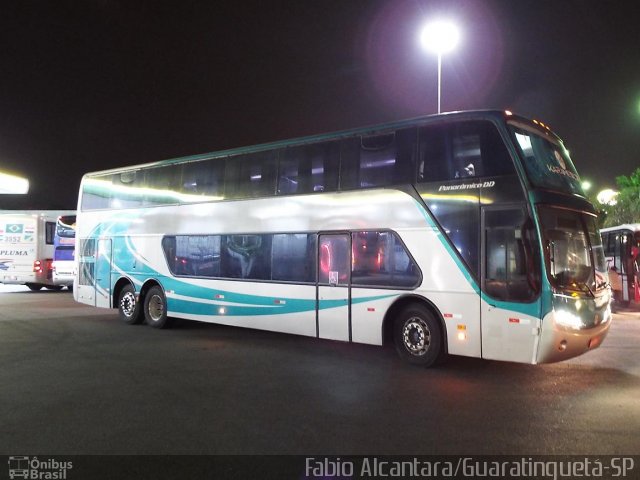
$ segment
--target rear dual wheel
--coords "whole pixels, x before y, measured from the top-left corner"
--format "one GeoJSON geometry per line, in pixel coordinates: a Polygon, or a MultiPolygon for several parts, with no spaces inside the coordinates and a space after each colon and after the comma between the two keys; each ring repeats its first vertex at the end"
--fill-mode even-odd
{"type": "Polygon", "coordinates": [[[147,324],[154,328],[163,329],[171,326],[171,319],[167,315],[167,309],[166,298],[163,289],[157,285],[150,288],[147,292],[144,299],[144,315],[147,324]]]}
{"type": "Polygon", "coordinates": [[[131,284],[127,284],[122,289],[119,296],[118,305],[119,316],[124,323],[131,324],[138,324],[144,321],[152,327],[160,329],[170,327],[171,320],[167,315],[166,298],[164,292],[160,286],[154,285],[145,293],[142,299],[140,295],[136,295],[135,289],[131,284]]]}

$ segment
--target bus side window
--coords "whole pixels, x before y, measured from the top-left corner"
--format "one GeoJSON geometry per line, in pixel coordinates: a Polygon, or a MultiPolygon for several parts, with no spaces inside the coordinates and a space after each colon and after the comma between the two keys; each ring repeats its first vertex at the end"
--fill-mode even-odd
{"type": "Polygon", "coordinates": [[[277,151],[273,150],[237,156],[228,158],[225,176],[225,198],[246,198],[267,197],[275,194],[276,180],[276,171],[277,167],[276,158],[277,151]]]}
{"type": "Polygon", "coordinates": [[[315,282],[315,235],[303,233],[288,233],[286,234],[273,234],[271,260],[271,279],[275,280],[297,282],[315,282]]]}
{"type": "Polygon", "coordinates": [[[209,159],[187,163],[180,165],[182,172],[180,179],[179,191],[184,194],[181,198],[182,201],[203,201],[203,196],[222,197],[224,190],[224,183],[225,161],[224,157],[215,159],[209,159]]]}
{"type": "Polygon", "coordinates": [[[452,142],[452,150],[454,174],[454,178],[462,178],[480,176],[483,174],[482,159],[480,144],[480,138],[478,134],[470,132],[468,133],[457,132],[453,137],[452,142]]]}
{"type": "Polygon", "coordinates": [[[429,126],[420,129],[419,138],[418,182],[433,182],[447,180],[453,178],[447,152],[446,129],[442,126],[429,126]]]}
{"type": "Polygon", "coordinates": [[[111,183],[112,181],[111,175],[106,175],[93,176],[86,178],[83,185],[81,209],[84,211],[90,210],[105,209],[109,208],[110,202],[112,195],[111,183]]]}
{"type": "Polygon", "coordinates": [[[414,287],[420,281],[420,271],[395,233],[384,231],[362,231],[352,233],[352,285],[357,286],[377,286],[401,288],[414,287]]]}
{"type": "Polygon", "coordinates": [[[419,138],[420,154],[418,164],[418,182],[432,182],[477,177],[512,175],[516,174],[514,165],[506,147],[494,125],[488,122],[471,121],[451,126],[427,126],[420,129],[419,138]]]}
{"type": "Polygon", "coordinates": [[[51,245],[55,244],[54,243],[54,239],[56,223],[52,222],[46,222],[45,225],[45,230],[46,244],[51,245]]]}
{"type": "Polygon", "coordinates": [[[111,199],[110,207],[115,209],[126,208],[133,208],[142,206],[144,189],[146,185],[143,172],[138,170],[117,173],[112,175],[112,188],[113,195],[111,199]]]}
{"type": "Polygon", "coordinates": [[[340,147],[340,163],[339,186],[340,190],[356,189],[359,183],[360,145],[360,138],[349,138],[342,141],[340,147]]]}
{"type": "Polygon", "coordinates": [[[347,139],[342,142],[341,157],[341,189],[382,187],[395,184],[409,183],[413,181],[414,161],[414,156],[416,141],[416,128],[407,129],[347,139]]]}
{"type": "Polygon", "coordinates": [[[277,194],[281,195],[333,191],[337,189],[339,154],[339,142],[325,142],[316,144],[290,147],[281,151],[279,158],[277,194]]]}
{"type": "Polygon", "coordinates": [[[489,177],[505,175],[516,175],[515,167],[506,147],[495,126],[489,122],[484,121],[463,123],[456,126],[452,136],[454,172],[455,178],[476,177],[489,177]]]}
{"type": "Polygon", "coordinates": [[[537,295],[540,287],[540,272],[538,271],[539,259],[534,243],[533,222],[525,219],[525,215],[522,209],[500,210],[485,210],[485,250],[484,286],[486,293],[496,299],[506,301],[530,301],[537,295]]]}
{"type": "Polygon", "coordinates": [[[144,171],[146,188],[143,201],[145,206],[178,203],[178,198],[171,193],[179,191],[180,183],[181,165],[169,165],[169,166],[149,168],[144,171]]]}

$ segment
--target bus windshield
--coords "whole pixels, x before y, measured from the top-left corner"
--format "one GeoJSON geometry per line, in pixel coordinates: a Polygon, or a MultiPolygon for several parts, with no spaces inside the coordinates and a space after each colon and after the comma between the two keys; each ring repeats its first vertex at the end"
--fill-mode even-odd
{"type": "Polygon", "coordinates": [[[75,238],[75,232],[76,216],[74,215],[72,216],[60,216],[57,221],[55,234],[59,237],[68,238],[75,238]]]}
{"type": "Polygon", "coordinates": [[[70,216],[60,216],[57,221],[56,226],[54,240],[54,252],[53,259],[56,261],[73,261],[75,248],[76,222],[76,215],[70,216]]]}
{"type": "Polygon", "coordinates": [[[550,137],[544,137],[531,129],[522,127],[518,124],[510,124],[510,128],[516,138],[516,144],[520,152],[528,178],[534,187],[557,191],[584,196],[579,176],[564,146],[550,137]]]}
{"type": "Polygon", "coordinates": [[[561,290],[579,291],[593,295],[597,291],[607,287],[608,283],[607,268],[601,238],[597,230],[595,218],[572,211],[548,207],[540,207],[540,214],[545,242],[545,261],[550,279],[553,285],[561,290]]]}

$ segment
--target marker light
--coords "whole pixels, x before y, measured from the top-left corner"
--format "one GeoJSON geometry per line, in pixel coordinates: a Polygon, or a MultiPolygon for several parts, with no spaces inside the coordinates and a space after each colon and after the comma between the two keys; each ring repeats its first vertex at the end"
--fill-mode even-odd
{"type": "Polygon", "coordinates": [[[457,335],[458,340],[462,341],[466,340],[466,325],[462,324],[458,324],[457,327],[458,332],[457,335]]]}

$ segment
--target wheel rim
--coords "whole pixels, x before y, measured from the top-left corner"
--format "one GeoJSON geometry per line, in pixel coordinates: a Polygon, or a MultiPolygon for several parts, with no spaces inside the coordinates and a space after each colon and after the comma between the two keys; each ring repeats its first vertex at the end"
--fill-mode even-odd
{"type": "Polygon", "coordinates": [[[403,330],[403,342],[405,347],[410,354],[416,356],[423,356],[429,349],[431,341],[431,334],[427,323],[422,319],[418,317],[411,317],[405,324],[403,330]]]}
{"type": "Polygon", "coordinates": [[[136,306],[136,302],[135,295],[131,292],[126,292],[122,297],[120,301],[120,306],[121,310],[126,317],[132,317],[135,311],[136,306]]]}
{"type": "Polygon", "coordinates": [[[148,312],[150,317],[153,321],[157,321],[161,319],[163,315],[164,311],[164,303],[162,299],[159,295],[154,295],[149,299],[148,308],[148,312]]]}

